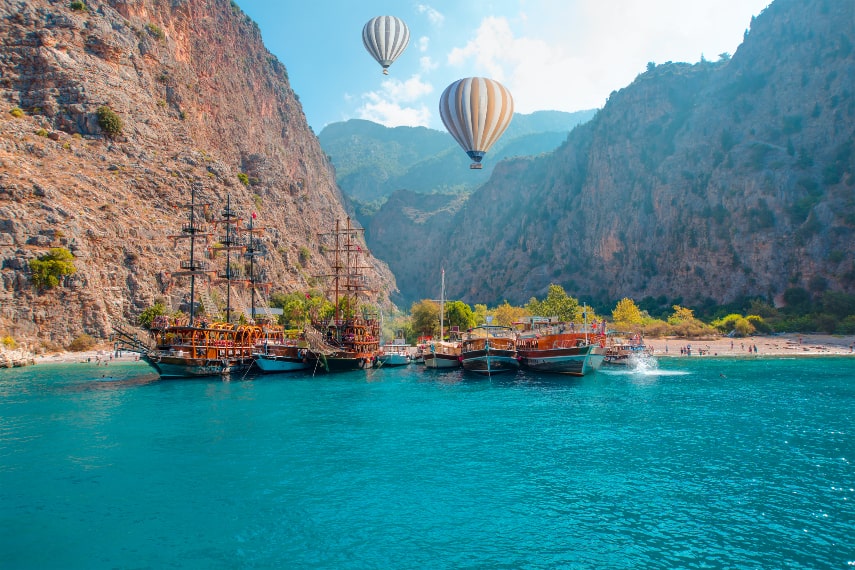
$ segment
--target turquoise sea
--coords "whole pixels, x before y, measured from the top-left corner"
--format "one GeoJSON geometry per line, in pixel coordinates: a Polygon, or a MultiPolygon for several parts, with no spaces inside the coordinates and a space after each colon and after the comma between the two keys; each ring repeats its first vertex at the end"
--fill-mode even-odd
{"type": "Polygon", "coordinates": [[[664,358],[639,370],[607,370],[579,379],[521,373],[492,379],[426,370],[421,366],[324,376],[282,375],[230,380],[159,381],[143,363],[40,365],[0,372],[0,562],[3,569],[194,568],[846,568],[855,567],[855,358],[664,358]]]}

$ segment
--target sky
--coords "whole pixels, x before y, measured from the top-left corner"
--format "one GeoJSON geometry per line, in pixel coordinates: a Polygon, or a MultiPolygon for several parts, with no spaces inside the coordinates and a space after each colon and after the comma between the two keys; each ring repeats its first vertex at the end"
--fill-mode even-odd
{"type": "Polygon", "coordinates": [[[627,86],[651,63],[717,61],[722,53],[734,55],[753,16],[757,16],[771,0],[485,0],[479,1],[443,0],[417,1],[395,0],[236,0],[241,9],[259,25],[266,48],[285,65],[293,89],[300,99],[310,127],[318,134],[327,124],[356,118],[369,120],[388,126],[423,126],[443,130],[438,108],[439,97],[449,84],[464,77],[481,76],[499,81],[513,94],[515,113],[530,113],[540,110],[576,111],[603,107],[611,92],[627,86]],[[406,51],[391,65],[388,76],[364,48],[361,37],[363,25],[374,16],[393,15],[407,22],[411,37],[406,51]]]}

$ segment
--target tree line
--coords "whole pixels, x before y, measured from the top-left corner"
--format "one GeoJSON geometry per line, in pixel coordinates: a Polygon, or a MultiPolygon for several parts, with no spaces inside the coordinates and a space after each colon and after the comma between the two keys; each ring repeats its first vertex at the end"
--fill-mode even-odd
{"type": "MultiPolygon", "coordinates": [[[[740,337],[778,332],[822,332],[832,334],[855,334],[855,295],[831,292],[814,297],[806,291],[790,290],[784,295],[785,306],[777,307],[762,299],[746,299],[730,305],[718,306],[707,303],[693,309],[676,302],[667,307],[662,307],[668,300],[644,298],[640,302],[626,297],[617,301],[613,308],[593,307],[568,294],[561,285],[551,284],[544,298],[531,297],[527,303],[517,307],[506,301],[495,307],[479,304],[470,305],[460,300],[444,302],[443,326],[445,335],[454,329],[463,331],[488,321],[498,325],[511,326],[527,317],[554,317],[561,321],[580,324],[608,322],[608,329],[641,334],[650,337],[710,338],[720,335],[740,337]]],[[[412,304],[408,312],[398,311],[386,314],[383,322],[384,338],[393,338],[401,330],[409,342],[415,342],[420,336],[438,338],[440,334],[440,302],[424,299],[412,304]]],[[[319,290],[313,289],[307,292],[275,293],[269,299],[269,305],[283,310],[278,322],[287,328],[300,329],[313,319],[324,319],[335,315],[335,307],[319,290]]],[[[149,327],[155,315],[166,314],[166,307],[160,301],[140,315],[140,325],[149,327]]],[[[339,314],[349,316],[362,309],[348,306],[343,298],[339,307],[339,314]]]]}

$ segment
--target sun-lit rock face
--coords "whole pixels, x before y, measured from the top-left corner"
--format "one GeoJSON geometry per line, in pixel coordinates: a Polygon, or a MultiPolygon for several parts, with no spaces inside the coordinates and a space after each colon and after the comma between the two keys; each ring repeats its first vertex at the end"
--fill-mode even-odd
{"type": "MultiPolygon", "coordinates": [[[[346,217],[331,166],[306,121],[300,102],[290,86],[285,66],[265,49],[257,26],[228,0],[136,1],[87,1],[83,10],[76,2],[32,0],[0,4],[0,111],[0,334],[64,345],[82,333],[106,339],[114,322],[134,322],[139,313],[159,298],[179,302],[187,284],[173,275],[186,255],[186,242],[172,240],[186,220],[191,185],[200,186],[198,201],[211,203],[210,216],[217,218],[229,194],[234,208],[245,218],[257,211],[256,225],[265,226],[264,244],[269,253],[263,267],[274,292],[307,289],[312,276],[331,272],[318,235],[346,217]],[[77,271],[52,290],[37,291],[30,280],[28,263],[53,247],[64,247],[74,253],[77,271]],[[97,113],[107,107],[121,120],[121,130],[105,131],[97,113]]],[[[385,293],[395,288],[394,279],[384,264],[369,256],[364,259],[371,288],[385,293]]],[[[223,228],[213,228],[212,242],[223,228]]]]}

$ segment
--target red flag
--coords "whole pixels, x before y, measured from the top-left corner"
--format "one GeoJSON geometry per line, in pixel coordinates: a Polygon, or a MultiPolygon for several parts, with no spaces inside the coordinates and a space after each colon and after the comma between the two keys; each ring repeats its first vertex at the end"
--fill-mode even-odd
{"type": "Polygon", "coordinates": [[[252,215],[252,219],[256,219],[257,215],[256,216],[256,212],[252,212],[251,217],[252,215]]]}

